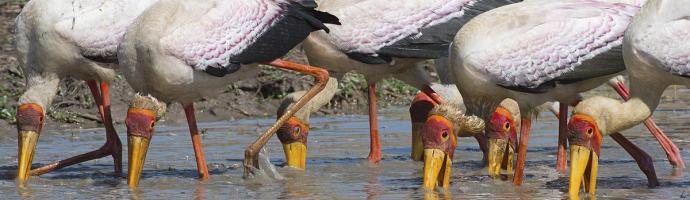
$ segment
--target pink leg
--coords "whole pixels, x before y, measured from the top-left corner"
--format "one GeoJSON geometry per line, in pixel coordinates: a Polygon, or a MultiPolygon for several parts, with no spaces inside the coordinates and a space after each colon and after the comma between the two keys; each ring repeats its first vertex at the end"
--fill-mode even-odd
{"type": "Polygon", "coordinates": [[[635,145],[619,133],[614,133],[609,135],[612,138],[626,150],[636,161],[639,167],[643,172],[646,176],[648,180],[648,187],[655,187],[659,185],[653,164],[652,158],[644,151],[635,145]]]}
{"type": "Polygon", "coordinates": [[[568,105],[560,101],[559,107],[559,111],[558,115],[559,121],[559,130],[558,143],[557,162],[556,167],[557,171],[563,173],[567,173],[567,154],[566,152],[568,136],[567,124],[568,116],[568,105]]]}
{"type": "Polygon", "coordinates": [[[520,135],[519,144],[517,150],[518,150],[517,161],[515,169],[515,173],[513,179],[513,184],[518,186],[522,184],[524,175],[524,167],[526,159],[526,155],[528,144],[529,137],[529,133],[531,129],[531,119],[528,117],[523,117],[521,120],[520,135]]]}
{"type": "Polygon", "coordinates": [[[377,119],[376,120],[377,115],[376,98],[376,84],[370,84],[368,88],[369,108],[369,113],[370,135],[370,153],[368,157],[368,160],[373,163],[378,163],[381,159],[381,150],[378,132],[377,119]]]}
{"type": "Polygon", "coordinates": [[[112,155],[114,162],[114,177],[120,177],[122,172],[122,151],[121,142],[117,134],[113,125],[110,110],[109,90],[107,83],[101,83],[99,92],[99,84],[95,81],[92,80],[87,82],[98,108],[106,130],[106,143],[97,150],[76,156],[40,167],[31,171],[31,175],[37,176],[59,169],[79,163],[112,155]]]}
{"type": "MultiPolygon", "coordinates": [[[[655,123],[651,117],[643,122],[648,129],[661,145],[664,150],[671,165],[677,168],[685,168],[685,165],[681,155],[680,151],[677,147],[663,132],[655,123]]],[[[615,86],[612,86],[622,98],[626,101],[629,99],[629,92],[623,83],[618,82],[615,86]]]]}
{"type": "Polygon", "coordinates": [[[195,117],[193,104],[189,104],[184,106],[184,109],[190,131],[190,134],[192,139],[193,147],[197,164],[197,168],[199,176],[202,180],[208,180],[208,169],[205,161],[204,154],[201,142],[200,134],[199,134],[195,117]]]}

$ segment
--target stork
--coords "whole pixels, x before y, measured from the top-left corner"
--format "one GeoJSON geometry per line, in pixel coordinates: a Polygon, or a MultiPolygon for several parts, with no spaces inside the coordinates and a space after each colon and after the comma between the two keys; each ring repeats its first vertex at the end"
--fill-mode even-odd
{"type": "Polygon", "coordinates": [[[136,188],[138,184],[149,143],[153,133],[156,116],[161,115],[162,108],[166,103],[177,102],[183,104],[191,135],[200,178],[206,179],[208,174],[194,113],[193,102],[203,97],[207,97],[221,91],[226,85],[243,78],[254,77],[249,75],[258,68],[256,63],[266,63],[273,66],[305,73],[314,76],[316,84],[311,89],[253,144],[245,152],[245,176],[256,164],[256,154],[278,128],[325,86],[328,72],[319,68],[275,59],[282,56],[308,36],[310,32],[318,30],[328,30],[324,23],[339,24],[338,19],[333,15],[315,10],[311,7],[304,7],[302,3],[313,5],[312,1],[266,0],[165,0],[153,5],[130,26],[119,49],[119,60],[123,65],[123,74],[136,91],[144,95],[137,98],[128,111],[126,123],[128,129],[129,167],[128,183],[130,187],[136,188]]]}
{"type": "MultiPolygon", "coordinates": [[[[575,103],[580,93],[595,87],[624,71],[620,49],[623,34],[633,15],[640,9],[634,5],[586,0],[569,0],[559,1],[535,0],[505,6],[486,12],[467,23],[456,36],[451,49],[450,60],[457,87],[463,95],[468,114],[480,116],[487,121],[502,99],[510,98],[518,102],[521,115],[520,136],[517,152],[518,152],[513,183],[519,186],[522,182],[528,141],[532,118],[537,114],[536,107],[550,101],[557,101],[564,105],[575,103]]],[[[429,119],[425,125],[423,137],[436,141],[433,137],[439,135],[438,131],[449,130],[441,128],[447,124],[429,119]]],[[[657,185],[656,176],[651,162],[642,162],[640,166],[648,177],[650,185],[657,185]]],[[[649,161],[648,155],[628,142],[621,142],[622,146],[635,151],[631,154],[639,161],[649,161]]],[[[425,172],[424,185],[434,187],[437,178],[425,172]]],[[[439,155],[434,155],[437,159],[449,158],[452,154],[436,151],[439,155]]],[[[425,141],[425,152],[439,145],[434,143],[429,144],[425,141]]],[[[440,161],[429,161],[424,165],[438,163],[440,161]]]]}
{"type": "Polygon", "coordinates": [[[112,155],[114,163],[114,177],[120,177],[122,172],[121,143],[112,124],[109,93],[109,85],[117,76],[116,69],[118,68],[116,54],[118,45],[121,41],[126,27],[142,12],[157,0],[122,0],[118,1],[100,0],[33,0],[26,4],[16,19],[17,24],[15,37],[19,63],[26,78],[27,91],[18,99],[17,124],[19,141],[17,179],[23,185],[30,175],[38,175],[79,163],[112,155]],[[106,143],[96,150],[60,161],[32,170],[31,166],[35,149],[44,124],[47,110],[56,94],[60,80],[67,77],[71,77],[87,81],[106,131],[106,143]]]}
{"type": "Polygon", "coordinates": [[[575,198],[579,197],[579,191],[583,181],[587,192],[593,196],[596,192],[597,166],[600,153],[602,136],[616,133],[632,127],[650,117],[659,104],[662,93],[669,85],[684,85],[690,88],[690,0],[649,0],[635,17],[626,32],[623,41],[623,55],[627,70],[630,76],[631,91],[629,101],[621,102],[604,97],[597,96],[586,99],[576,106],[568,125],[571,157],[569,192],[570,196],[575,198]]]}
{"type": "MultiPolygon", "coordinates": [[[[310,64],[327,68],[331,74],[333,83],[312,104],[311,111],[302,111],[287,122],[277,133],[281,139],[284,149],[288,166],[304,169],[304,164],[291,162],[306,161],[306,143],[308,132],[309,114],[328,102],[334,95],[337,82],[347,72],[354,71],[364,74],[368,87],[370,138],[370,152],[367,159],[374,164],[381,160],[381,152],[376,115],[376,84],[379,80],[391,77],[399,79],[429,95],[432,100],[438,104],[446,102],[430,88],[431,78],[428,72],[422,67],[423,61],[447,56],[449,45],[454,35],[466,21],[481,13],[496,7],[521,1],[522,0],[441,0],[435,1],[411,0],[402,1],[388,0],[364,0],[360,1],[321,1],[318,9],[332,13],[342,20],[342,26],[329,26],[331,33],[327,34],[322,31],[312,33],[302,44],[310,64]],[[295,137],[302,138],[298,141],[290,139],[295,137]]],[[[475,135],[484,153],[486,153],[486,139],[481,135],[475,135]]],[[[300,95],[296,93],[286,98],[283,105],[288,106],[300,95]]],[[[412,149],[421,155],[422,148],[412,149]]]]}

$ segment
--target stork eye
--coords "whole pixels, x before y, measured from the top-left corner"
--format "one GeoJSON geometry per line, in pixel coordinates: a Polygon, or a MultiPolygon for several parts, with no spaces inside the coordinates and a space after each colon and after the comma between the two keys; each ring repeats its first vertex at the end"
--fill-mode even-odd
{"type": "Polygon", "coordinates": [[[510,128],[510,122],[506,122],[504,125],[504,129],[507,130],[511,129],[510,128]]]}
{"type": "Polygon", "coordinates": [[[442,135],[441,135],[444,140],[447,140],[449,135],[448,131],[446,130],[445,129],[442,133],[442,135]]]}
{"type": "Polygon", "coordinates": [[[301,128],[298,126],[293,129],[293,133],[296,137],[297,136],[301,134],[301,128]]]}
{"type": "Polygon", "coordinates": [[[152,132],[154,128],[155,124],[155,123],[153,120],[151,123],[150,121],[149,127],[149,131],[152,132]]]}
{"type": "Polygon", "coordinates": [[[587,132],[587,135],[591,136],[593,133],[593,128],[589,127],[591,128],[588,128],[586,134],[587,132]]]}

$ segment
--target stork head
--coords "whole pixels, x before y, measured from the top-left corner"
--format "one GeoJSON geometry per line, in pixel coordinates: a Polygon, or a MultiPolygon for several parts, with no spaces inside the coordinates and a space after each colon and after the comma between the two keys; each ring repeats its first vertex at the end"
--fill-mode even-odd
{"type": "Polygon", "coordinates": [[[43,126],[44,120],[44,110],[42,106],[32,103],[21,104],[18,108],[16,116],[17,120],[18,136],[19,140],[18,147],[18,166],[16,179],[20,185],[24,184],[30,175],[31,165],[39,135],[43,126]]]}
{"type": "Polygon", "coordinates": [[[489,140],[488,168],[489,174],[493,177],[499,177],[501,173],[501,169],[506,169],[508,174],[512,174],[513,160],[517,144],[517,132],[516,123],[513,116],[513,113],[503,106],[498,106],[493,114],[487,127],[486,134],[489,140]]]}
{"type": "Polygon", "coordinates": [[[438,185],[444,188],[448,188],[451,172],[452,159],[457,143],[457,135],[478,134],[482,132],[484,128],[484,121],[474,116],[467,116],[453,106],[446,104],[434,106],[422,129],[422,139],[424,150],[424,169],[423,186],[428,189],[433,189],[438,185]]]}
{"type": "Polygon", "coordinates": [[[595,194],[596,186],[596,180],[598,168],[598,159],[600,151],[602,139],[602,134],[595,121],[592,117],[582,114],[574,114],[571,118],[568,125],[570,149],[570,154],[571,156],[569,188],[569,193],[571,197],[578,197],[581,184],[584,184],[584,189],[591,194],[595,194]]]}
{"type": "Polygon", "coordinates": [[[158,101],[154,98],[150,96],[141,96],[137,94],[131,102],[125,122],[127,128],[128,138],[129,163],[128,168],[128,185],[132,188],[136,188],[138,184],[145,160],[149,144],[154,132],[155,123],[162,117],[166,110],[166,105],[158,101]]]}
{"type": "Polygon", "coordinates": [[[284,151],[287,163],[287,166],[292,167],[299,169],[306,169],[307,143],[307,139],[309,131],[309,124],[304,122],[297,117],[296,116],[292,116],[281,126],[277,132],[277,135],[283,146],[284,151]]]}

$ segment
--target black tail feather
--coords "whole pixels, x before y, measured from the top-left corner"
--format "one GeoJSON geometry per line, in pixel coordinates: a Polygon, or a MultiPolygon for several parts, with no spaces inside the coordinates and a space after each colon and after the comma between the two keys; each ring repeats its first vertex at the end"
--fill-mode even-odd
{"type": "Polygon", "coordinates": [[[321,21],[323,23],[339,25],[341,25],[341,24],[338,18],[335,16],[329,13],[316,10],[311,10],[311,15],[315,17],[321,21]]]}
{"type": "Polygon", "coordinates": [[[329,13],[315,10],[314,8],[308,8],[299,3],[292,3],[290,9],[294,9],[294,13],[300,18],[306,21],[311,25],[318,30],[323,30],[329,33],[329,29],[325,25],[325,23],[340,25],[339,19],[335,16],[329,13]]]}
{"type": "Polygon", "coordinates": [[[293,1],[297,2],[303,6],[303,7],[310,8],[316,8],[317,6],[317,4],[315,0],[293,0],[293,1]]]}

